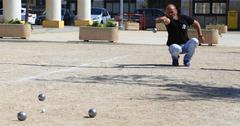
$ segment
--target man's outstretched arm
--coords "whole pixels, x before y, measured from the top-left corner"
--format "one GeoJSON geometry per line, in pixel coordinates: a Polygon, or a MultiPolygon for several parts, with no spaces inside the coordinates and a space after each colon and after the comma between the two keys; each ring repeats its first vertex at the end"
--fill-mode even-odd
{"type": "Polygon", "coordinates": [[[201,27],[198,21],[194,20],[193,24],[191,25],[195,28],[193,29],[196,29],[198,34],[198,38],[200,42],[204,42],[205,40],[205,39],[202,33],[201,27]]]}
{"type": "Polygon", "coordinates": [[[164,16],[160,17],[159,17],[155,19],[157,23],[158,22],[162,22],[166,25],[170,24],[170,19],[168,17],[164,16]]]}

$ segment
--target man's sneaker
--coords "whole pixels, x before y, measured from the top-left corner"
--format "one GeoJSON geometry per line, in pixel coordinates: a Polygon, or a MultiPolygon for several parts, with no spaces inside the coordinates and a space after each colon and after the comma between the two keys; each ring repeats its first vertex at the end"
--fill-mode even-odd
{"type": "Polygon", "coordinates": [[[189,60],[184,60],[184,66],[189,67],[190,67],[191,64],[189,60]]]}
{"type": "Polygon", "coordinates": [[[172,61],[172,65],[175,66],[179,66],[179,62],[178,59],[173,59],[172,61]]]}

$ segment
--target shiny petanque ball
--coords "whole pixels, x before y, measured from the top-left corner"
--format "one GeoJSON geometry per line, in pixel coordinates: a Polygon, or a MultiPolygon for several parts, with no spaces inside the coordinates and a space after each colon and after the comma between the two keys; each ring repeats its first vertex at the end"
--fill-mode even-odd
{"type": "Polygon", "coordinates": [[[158,32],[157,31],[157,28],[153,28],[152,31],[154,33],[158,32]]]}
{"type": "Polygon", "coordinates": [[[97,112],[95,108],[91,108],[93,109],[89,109],[88,114],[90,118],[94,118],[97,114],[97,112]]]}
{"type": "Polygon", "coordinates": [[[43,108],[40,112],[43,113],[47,112],[45,111],[47,110],[43,108]]]}
{"type": "Polygon", "coordinates": [[[44,101],[46,98],[45,94],[42,94],[42,93],[38,95],[39,102],[40,101],[44,101]]]}
{"type": "Polygon", "coordinates": [[[24,112],[19,112],[17,115],[18,120],[21,121],[25,121],[27,117],[27,114],[24,112]]]}

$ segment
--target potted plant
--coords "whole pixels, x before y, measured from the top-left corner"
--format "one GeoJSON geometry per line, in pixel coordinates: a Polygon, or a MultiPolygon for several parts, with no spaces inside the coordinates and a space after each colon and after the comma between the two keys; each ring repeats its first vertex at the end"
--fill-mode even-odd
{"type": "Polygon", "coordinates": [[[11,20],[8,22],[1,24],[0,25],[0,36],[1,38],[6,37],[19,37],[25,39],[29,37],[30,37],[31,33],[31,25],[29,24],[25,24],[20,21],[17,19],[13,20],[11,20]]]}
{"type": "Polygon", "coordinates": [[[223,33],[227,33],[228,29],[227,25],[221,24],[216,24],[218,25],[209,24],[211,25],[207,25],[206,28],[207,29],[217,29],[218,30],[220,35],[223,33]]]}
{"type": "Polygon", "coordinates": [[[125,26],[125,29],[128,30],[139,30],[139,23],[137,22],[130,21],[126,21],[124,22],[125,26]]]}
{"type": "Polygon", "coordinates": [[[116,24],[111,20],[109,20],[106,24],[102,24],[97,22],[97,21],[92,23],[94,24],[87,26],[80,26],[79,33],[79,39],[82,40],[86,41],[93,40],[106,40],[112,42],[117,42],[119,37],[118,32],[118,28],[116,24]]]}
{"type": "MultiPolygon", "coordinates": [[[[205,41],[204,43],[200,43],[199,45],[203,44],[207,44],[211,46],[214,44],[218,44],[219,38],[219,31],[215,29],[202,29],[203,36],[205,37],[205,41]]],[[[198,35],[196,30],[194,29],[190,29],[189,28],[188,33],[189,38],[198,38],[198,35]]]]}

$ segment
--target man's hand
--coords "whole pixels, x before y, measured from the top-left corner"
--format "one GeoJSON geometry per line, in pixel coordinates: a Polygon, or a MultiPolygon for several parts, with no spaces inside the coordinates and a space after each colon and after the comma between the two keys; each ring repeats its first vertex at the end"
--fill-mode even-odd
{"type": "Polygon", "coordinates": [[[192,26],[196,29],[198,34],[198,38],[201,43],[204,43],[205,41],[205,39],[202,33],[201,27],[198,21],[194,20],[194,21],[192,26]]]}
{"type": "Polygon", "coordinates": [[[198,36],[198,39],[200,43],[204,43],[205,41],[205,37],[203,35],[199,35],[201,36],[198,36]]]}
{"type": "Polygon", "coordinates": [[[154,20],[157,22],[162,22],[166,25],[170,24],[170,19],[168,17],[164,16],[160,17],[159,17],[154,20]]]}

